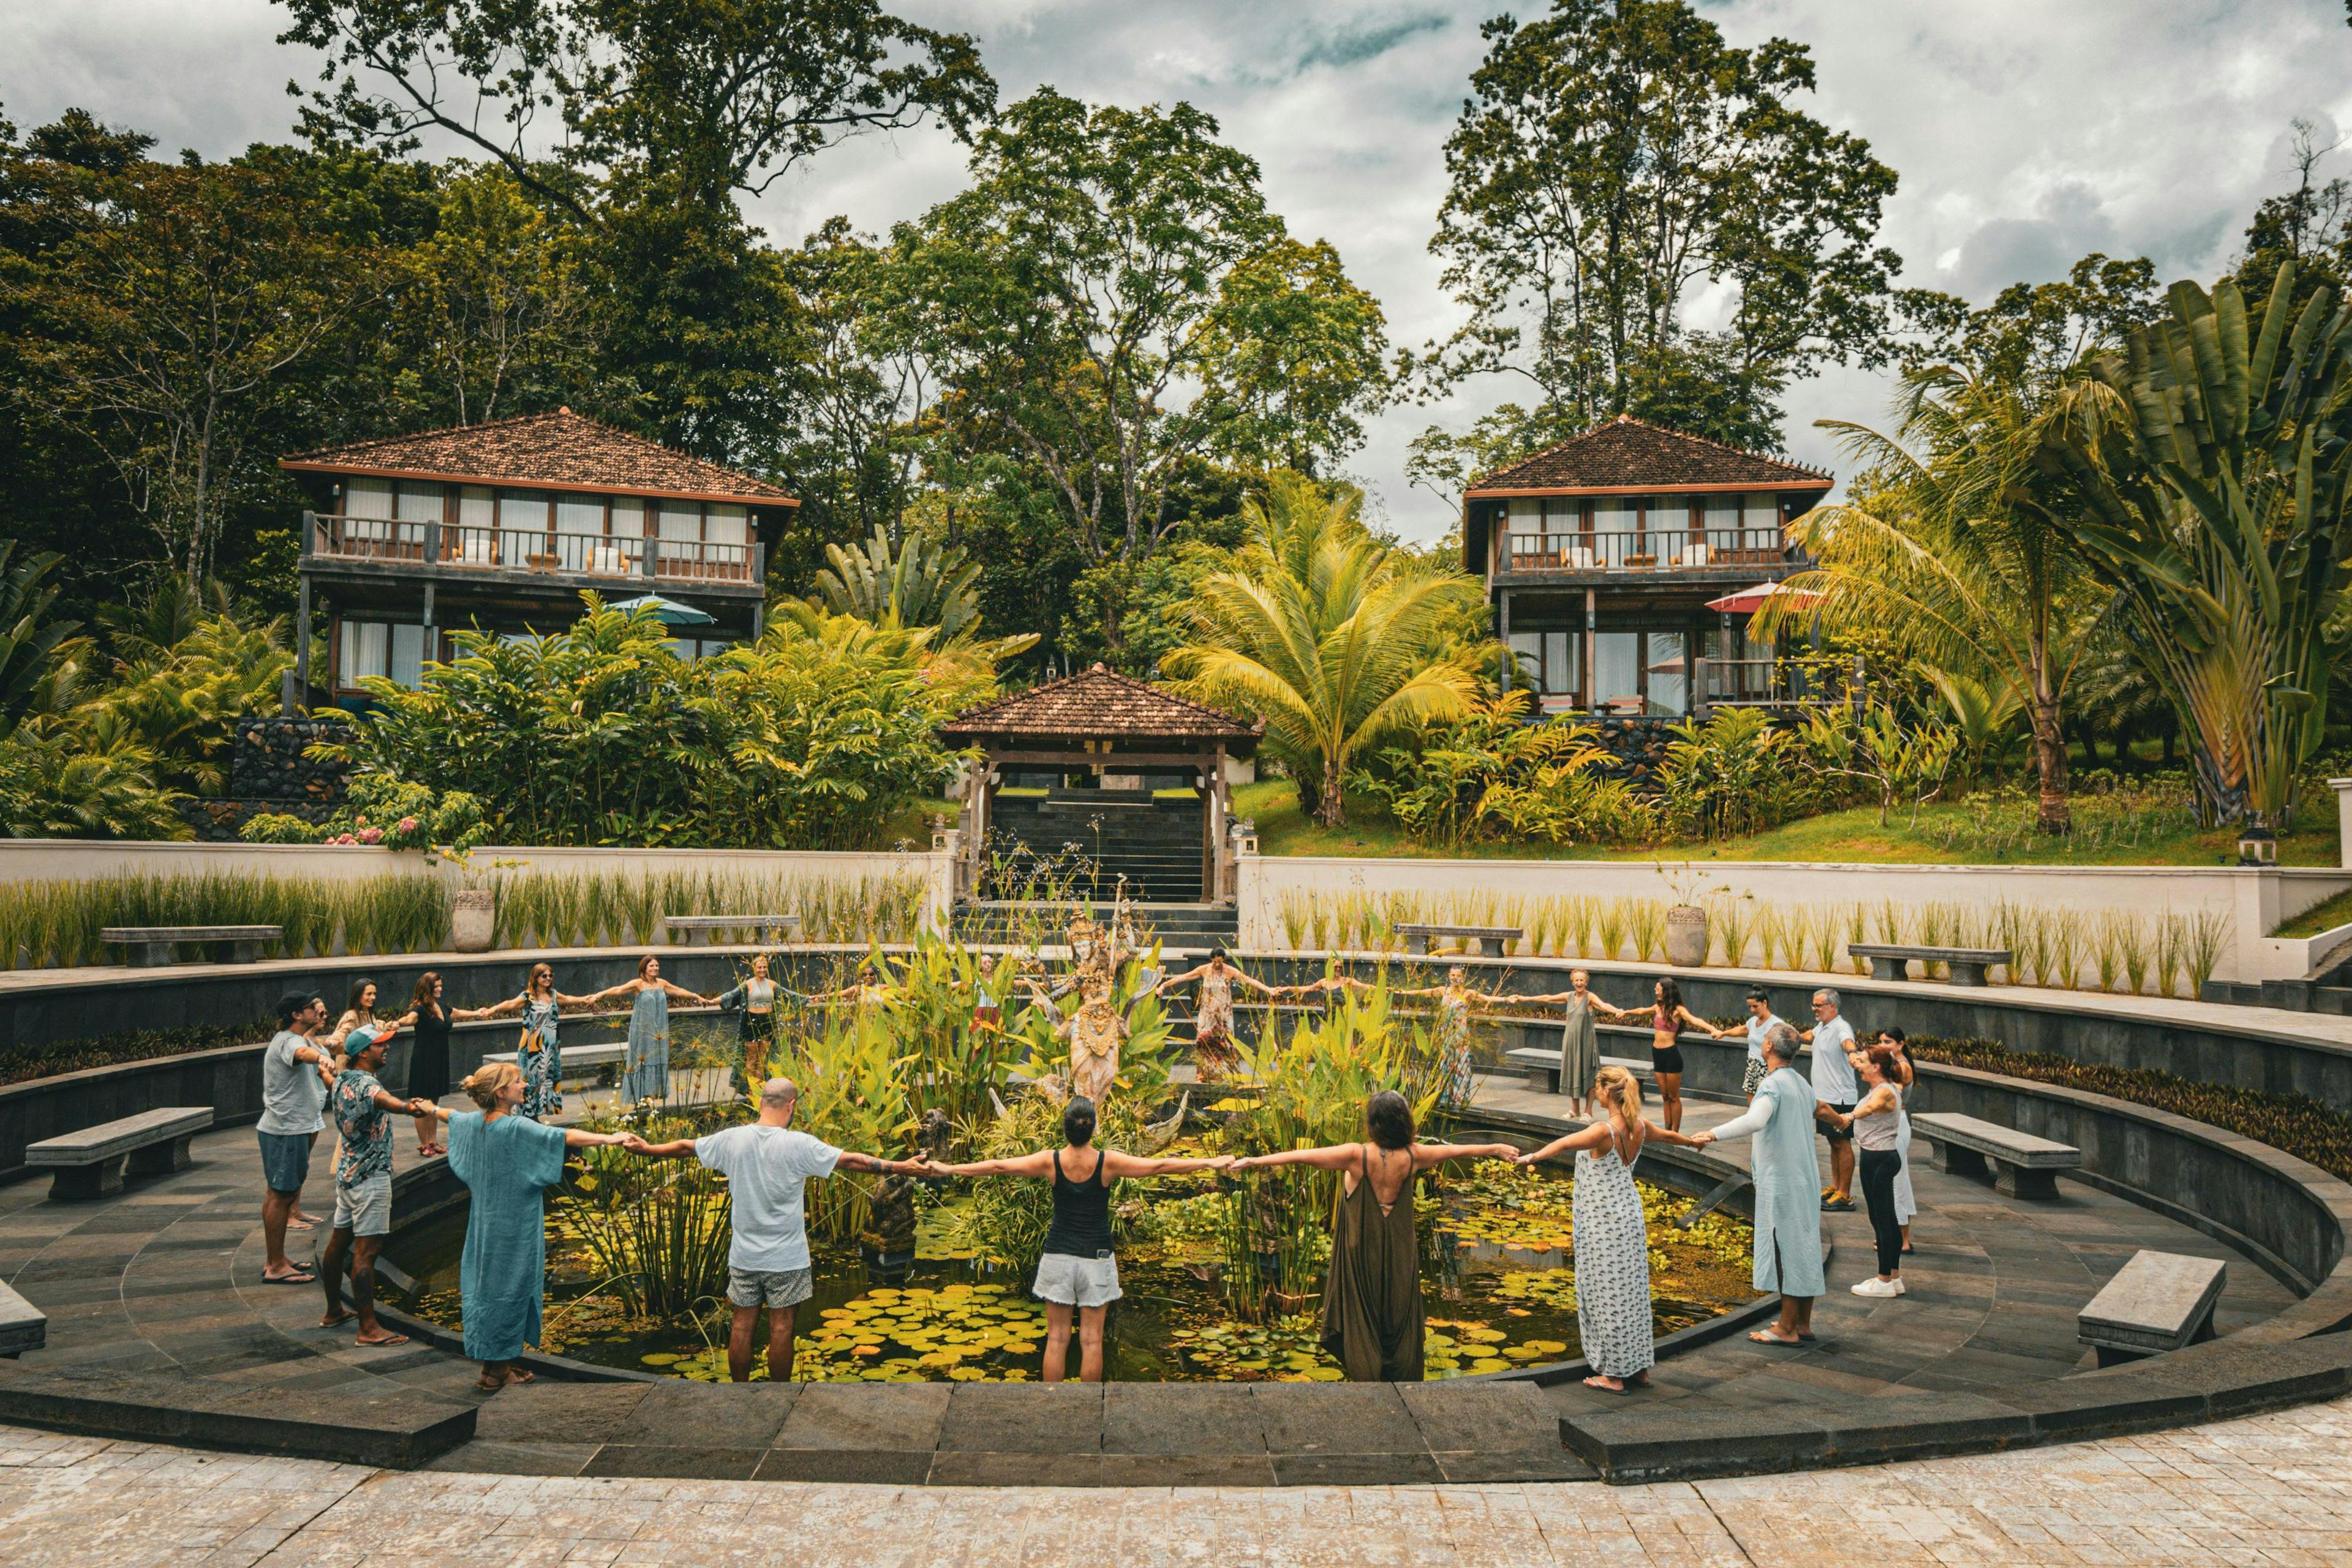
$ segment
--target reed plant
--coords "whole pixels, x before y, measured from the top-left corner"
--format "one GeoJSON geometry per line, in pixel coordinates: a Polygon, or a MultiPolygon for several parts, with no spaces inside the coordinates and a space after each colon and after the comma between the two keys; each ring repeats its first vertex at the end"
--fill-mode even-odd
{"type": "Polygon", "coordinates": [[[2049,934],[2046,964],[2042,980],[2042,985],[2074,989],[2078,984],[2088,934],[2084,915],[2072,910],[2060,909],[2048,911],[2046,919],[2049,934]]]}
{"type": "Polygon", "coordinates": [[[1805,911],[1806,921],[1817,956],[1817,967],[1821,972],[1832,973],[1837,970],[1836,954],[1840,933],[1843,925],[1843,911],[1840,906],[1833,904],[1807,905],[1805,911]]]}
{"type": "MultiPolygon", "coordinates": [[[[646,1161],[614,1146],[581,1150],[583,1170],[560,1191],[557,1219],[583,1243],[632,1316],[670,1318],[689,1315],[724,1291],[731,1235],[731,1205],[724,1178],[696,1161],[646,1161]]],[[[650,1137],[665,1139],[706,1130],[687,1121],[656,1121],[642,1130],[650,1137]]]]}
{"type": "Polygon", "coordinates": [[[1868,908],[1859,900],[1843,905],[1842,921],[1849,963],[1856,974],[1867,973],[1867,960],[1853,955],[1853,947],[1866,944],[1869,916],[1868,908]]]}
{"type": "Polygon", "coordinates": [[[2168,910],[2156,921],[2155,931],[2154,976],[2157,994],[2169,997],[2179,994],[2179,981],[2186,968],[2186,922],[2168,910]]]}
{"type": "Polygon", "coordinates": [[[1631,900],[1628,921],[1635,956],[1646,963],[1663,960],[1665,922],[1665,906],[1662,900],[1652,899],[1631,900]]]}
{"type": "Polygon", "coordinates": [[[2204,910],[2189,917],[2183,932],[2181,944],[2189,983],[2189,995],[2192,998],[2201,998],[2229,945],[2234,922],[2231,916],[2222,911],[2204,910]]]}
{"type": "Polygon", "coordinates": [[[1305,894],[1296,890],[1285,889],[1279,897],[1278,911],[1288,949],[1294,952],[1303,952],[1308,949],[1313,918],[1313,906],[1305,894]]]}
{"type": "Polygon", "coordinates": [[[2135,995],[2146,994],[2158,941],[2148,923],[2137,915],[2120,912],[2115,917],[2118,927],[2116,937],[2128,991],[2135,995]]]}
{"type": "Polygon", "coordinates": [[[1726,966],[1737,968],[1744,966],[1747,948],[1756,924],[1757,906],[1752,897],[1738,896],[1715,898],[1708,904],[1710,929],[1721,944],[1726,966]]]}
{"type": "Polygon", "coordinates": [[[1792,967],[1784,961],[1785,947],[1789,940],[1789,918],[1777,904],[1767,902],[1759,907],[1756,922],[1756,932],[1762,967],[1778,970],[1792,967]]]}
{"type": "Polygon", "coordinates": [[[1622,896],[1606,900],[1599,910],[1595,923],[1598,943],[1594,956],[1603,961],[1613,961],[1620,957],[1632,920],[1632,900],[1622,896]]]}

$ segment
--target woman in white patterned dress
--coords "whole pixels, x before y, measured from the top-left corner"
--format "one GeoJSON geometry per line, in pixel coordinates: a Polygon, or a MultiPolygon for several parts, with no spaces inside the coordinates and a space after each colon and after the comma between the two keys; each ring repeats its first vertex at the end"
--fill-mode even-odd
{"type": "Polygon", "coordinates": [[[1572,1203],[1575,1285],[1582,1352],[1593,1373],[1584,1380],[1589,1386],[1618,1394],[1643,1384],[1655,1358],[1645,1217],[1632,1168],[1649,1140],[1690,1146],[1696,1140],[1643,1120],[1640,1085],[1625,1068],[1612,1065],[1600,1069],[1592,1094],[1600,1115],[1588,1126],[1520,1159],[1519,1163],[1532,1164],[1570,1150],[1576,1154],[1572,1203]]]}

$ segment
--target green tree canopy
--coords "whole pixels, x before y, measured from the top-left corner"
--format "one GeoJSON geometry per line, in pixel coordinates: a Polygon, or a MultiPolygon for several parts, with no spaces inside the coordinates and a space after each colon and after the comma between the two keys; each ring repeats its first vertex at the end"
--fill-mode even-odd
{"type": "Polygon", "coordinates": [[[1468,324],[1423,367],[1444,384],[1477,373],[1508,371],[1532,381],[1551,420],[1572,430],[1625,411],[1750,447],[1776,446],[1780,390],[1829,362],[1883,363],[1891,281],[1900,259],[1874,239],[1895,176],[1859,137],[1832,130],[1794,105],[1815,83],[1810,52],[1781,37],[1738,49],[1684,0],[1553,0],[1544,16],[1525,24],[1505,16],[1485,24],[1488,48],[1444,152],[1451,182],[1431,248],[1445,260],[1444,283],[1469,311],[1468,324]],[[1699,331],[1690,313],[1702,289],[1721,302],[1721,327],[1699,331]]]}

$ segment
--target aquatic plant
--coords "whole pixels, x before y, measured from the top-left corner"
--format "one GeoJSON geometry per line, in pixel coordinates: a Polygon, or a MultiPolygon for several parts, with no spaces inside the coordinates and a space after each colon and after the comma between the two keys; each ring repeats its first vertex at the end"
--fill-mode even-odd
{"type": "MultiPolygon", "coordinates": [[[[558,1192],[557,1215],[592,1255],[627,1309],[636,1316],[681,1316],[725,1289],[731,1211],[724,1178],[695,1160],[646,1160],[617,1148],[581,1150],[583,1169],[558,1192]]],[[[645,1128],[647,1136],[662,1140],[689,1135],[697,1127],[684,1120],[667,1120],[645,1128]]]]}

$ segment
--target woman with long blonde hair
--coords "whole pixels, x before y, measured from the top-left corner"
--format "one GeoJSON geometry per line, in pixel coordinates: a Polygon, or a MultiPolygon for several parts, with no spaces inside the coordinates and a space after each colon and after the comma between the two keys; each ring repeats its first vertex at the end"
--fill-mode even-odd
{"type": "Polygon", "coordinates": [[[552,1127],[520,1112],[528,1089],[525,1075],[514,1063],[488,1062],[460,1086],[479,1110],[456,1113],[436,1106],[437,1118],[449,1121],[449,1166],[471,1192],[460,1277],[465,1352],[483,1364],[478,1386],[486,1391],[532,1380],[532,1374],[512,1363],[541,1336],[541,1302],[545,1286],[544,1192],[561,1182],[566,1150],[620,1144],[625,1135],[552,1127]]]}
{"type": "Polygon", "coordinates": [[[1647,1141],[1696,1147],[1696,1140],[1644,1120],[1641,1086],[1627,1068],[1610,1064],[1601,1068],[1591,1088],[1596,1117],[1589,1125],[1519,1159],[1528,1165],[1571,1150],[1575,1153],[1572,1205],[1576,1290],[1581,1345],[1592,1373],[1584,1382],[1594,1388],[1620,1394],[1644,1384],[1655,1360],[1645,1218],[1633,1168],[1647,1141]]]}

